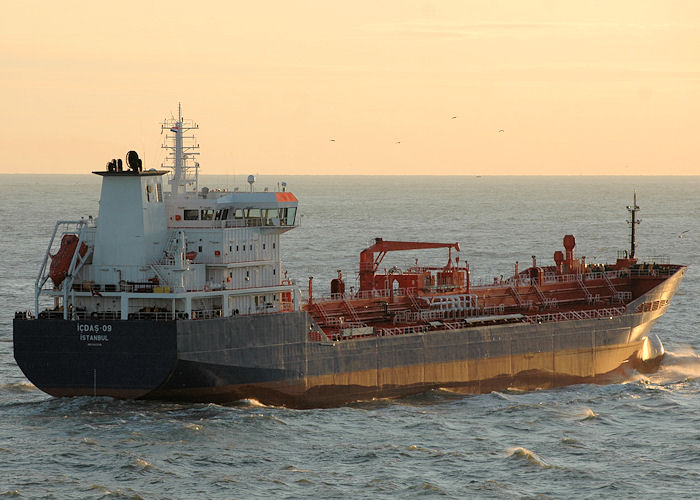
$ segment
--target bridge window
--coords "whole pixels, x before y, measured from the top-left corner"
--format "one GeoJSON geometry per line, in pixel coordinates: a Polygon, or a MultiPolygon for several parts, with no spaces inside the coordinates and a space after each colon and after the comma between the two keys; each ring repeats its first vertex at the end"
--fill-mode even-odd
{"type": "Polygon", "coordinates": [[[280,225],[294,225],[296,211],[296,207],[291,207],[285,208],[280,209],[280,225]]]}
{"type": "Polygon", "coordinates": [[[245,210],[246,226],[258,226],[262,225],[261,210],[257,208],[249,208],[245,210]]]}
{"type": "Polygon", "coordinates": [[[268,226],[275,225],[275,219],[279,219],[279,214],[277,209],[263,209],[262,212],[262,217],[264,221],[264,225],[268,226]]]}
{"type": "Polygon", "coordinates": [[[184,220],[198,220],[199,218],[199,210],[186,210],[188,209],[184,210],[184,220]]]}
{"type": "Polygon", "coordinates": [[[201,212],[201,219],[204,220],[212,220],[214,215],[214,210],[212,209],[202,209],[201,212]]]}

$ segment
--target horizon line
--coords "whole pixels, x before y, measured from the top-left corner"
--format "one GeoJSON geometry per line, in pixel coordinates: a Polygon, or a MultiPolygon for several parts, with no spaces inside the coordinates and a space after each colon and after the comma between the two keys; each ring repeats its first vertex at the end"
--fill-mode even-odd
{"type": "MultiPolygon", "coordinates": [[[[700,174],[609,174],[531,174],[420,174],[306,174],[272,173],[267,174],[261,173],[256,173],[255,176],[288,176],[311,177],[700,177],[700,174]]],[[[74,175],[78,176],[95,174],[96,173],[92,171],[88,173],[25,172],[0,172],[0,175],[16,175],[49,176],[74,175]]],[[[250,174],[246,173],[233,174],[231,173],[211,173],[207,174],[200,174],[200,176],[245,176],[250,174]]]]}

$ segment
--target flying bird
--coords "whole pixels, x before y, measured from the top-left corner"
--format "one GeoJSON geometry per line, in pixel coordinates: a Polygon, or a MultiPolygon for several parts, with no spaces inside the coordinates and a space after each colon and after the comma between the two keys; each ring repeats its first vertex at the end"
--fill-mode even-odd
{"type": "Polygon", "coordinates": [[[330,141],[331,142],[335,142],[335,139],[331,138],[330,141]]]}
{"type": "Polygon", "coordinates": [[[451,119],[455,119],[458,117],[455,115],[451,117],[451,119]]]}
{"type": "Polygon", "coordinates": [[[504,129],[499,129],[499,133],[502,132],[504,132],[504,129]]]}
{"type": "Polygon", "coordinates": [[[678,237],[682,239],[683,237],[684,239],[684,235],[690,231],[688,230],[684,230],[686,231],[681,232],[678,237]]]}

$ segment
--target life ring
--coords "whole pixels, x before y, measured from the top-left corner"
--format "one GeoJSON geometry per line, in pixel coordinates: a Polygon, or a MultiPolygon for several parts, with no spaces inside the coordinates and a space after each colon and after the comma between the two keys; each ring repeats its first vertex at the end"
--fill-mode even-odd
{"type": "Polygon", "coordinates": [[[90,316],[92,320],[93,319],[95,320],[98,319],[98,313],[95,311],[93,311],[90,316]]]}

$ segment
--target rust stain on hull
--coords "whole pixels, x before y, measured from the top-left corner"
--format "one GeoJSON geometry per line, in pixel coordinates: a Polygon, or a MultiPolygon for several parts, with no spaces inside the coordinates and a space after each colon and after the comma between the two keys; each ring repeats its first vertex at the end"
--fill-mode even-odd
{"type": "Polygon", "coordinates": [[[510,389],[527,390],[544,389],[568,385],[589,383],[604,384],[621,380],[632,373],[637,363],[637,354],[643,344],[639,342],[582,351],[536,353],[495,358],[358,371],[307,377],[296,380],[211,387],[193,387],[181,390],[157,390],[144,397],[148,399],[166,399],[227,402],[243,399],[254,399],[264,404],[302,409],[309,408],[332,407],[356,401],[402,397],[441,388],[464,394],[477,394],[510,389]]]}

